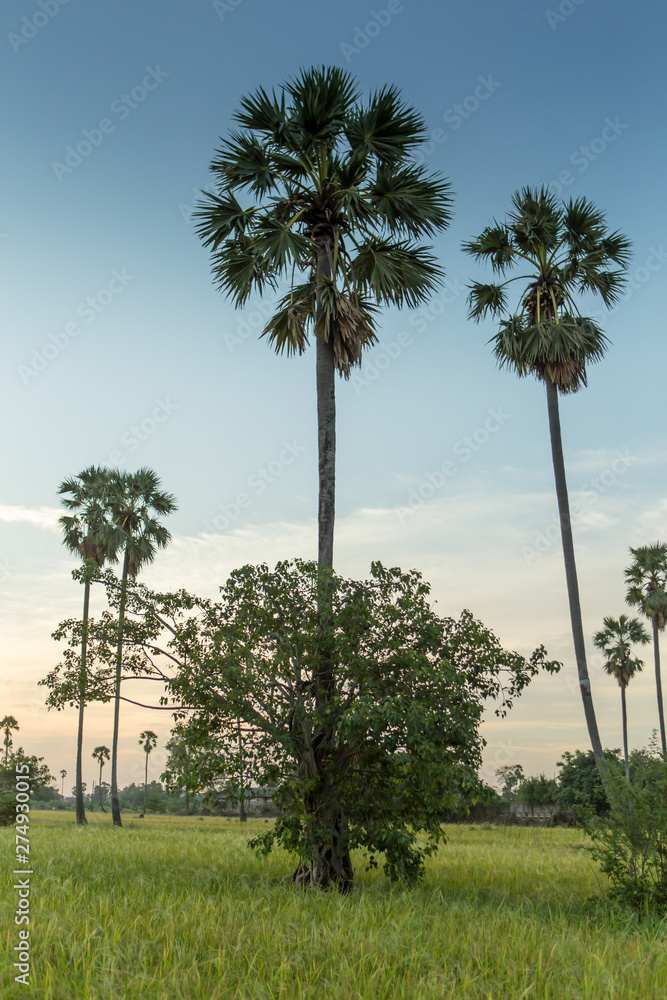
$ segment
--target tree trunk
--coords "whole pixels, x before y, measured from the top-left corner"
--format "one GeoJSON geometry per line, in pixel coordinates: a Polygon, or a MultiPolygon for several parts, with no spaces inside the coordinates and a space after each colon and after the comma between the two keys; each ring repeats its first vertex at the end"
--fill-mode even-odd
{"type": "Polygon", "coordinates": [[[79,707],[77,741],[76,773],[75,777],[76,799],[76,822],[80,825],[87,825],[83,794],[82,762],[83,744],[83,731],[87,670],[87,637],[91,583],[86,579],[84,591],[81,656],[79,678],[79,707]]]}
{"type": "Polygon", "coordinates": [[[189,793],[187,785],[186,784],[185,791],[185,815],[188,815],[189,811],[189,793]]]}
{"type": "Polygon", "coordinates": [[[563,550],[572,629],[581,695],[591,744],[602,779],[605,784],[604,765],[604,756],[599,735],[592,697],[587,665],[574,550],[572,529],[562,447],[558,400],[558,391],[552,380],[547,376],[546,380],[549,421],[554,472],[561,528],[563,550]]]}
{"type": "Polygon", "coordinates": [[[126,598],[126,593],[129,564],[129,547],[126,546],[124,559],[119,612],[118,636],[115,679],[114,720],[111,768],[111,801],[113,825],[122,827],[118,793],[117,772],[121,676],[123,632],[126,598]]]}
{"type": "Polygon", "coordinates": [[[628,747],[627,719],[626,700],[626,694],[625,685],[621,685],[622,715],[623,739],[624,754],[626,779],[629,783],[630,780],[629,760],[628,747]]]}
{"type": "Polygon", "coordinates": [[[655,616],[652,620],[654,647],[655,673],[659,720],[662,749],[663,754],[667,753],[664,713],[661,678],[661,670],[659,644],[659,630],[655,616]]]}
{"type": "MultiPolygon", "coordinates": [[[[336,435],[335,394],[335,372],[333,342],[333,333],[327,342],[316,336],[316,376],[318,433],[319,486],[318,525],[318,565],[329,569],[333,568],[333,545],[335,510],[335,457],[336,435]]],[[[331,268],[326,245],[318,251],[317,268],[317,279],[331,276],[331,268]]],[[[317,293],[317,316],[319,319],[321,307],[321,294],[318,286],[317,293]]]]}
{"type": "Polygon", "coordinates": [[[327,796],[326,779],[323,779],[324,788],[305,794],[304,799],[306,828],[310,827],[310,832],[314,842],[311,856],[307,862],[300,861],[292,877],[293,885],[298,888],[314,888],[322,890],[333,888],[344,894],[350,893],[353,885],[353,872],[348,845],[347,823],[340,808],[332,799],[327,796]]]}
{"type": "Polygon", "coordinates": [[[143,813],[145,817],[146,811],[147,784],[148,753],[145,754],[146,759],[145,764],[145,778],[144,785],[143,808],[143,813]]]}

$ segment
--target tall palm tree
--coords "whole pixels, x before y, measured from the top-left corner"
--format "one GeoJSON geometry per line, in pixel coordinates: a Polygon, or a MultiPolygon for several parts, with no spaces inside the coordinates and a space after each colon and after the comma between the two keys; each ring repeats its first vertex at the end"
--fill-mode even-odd
{"type": "Polygon", "coordinates": [[[114,697],[114,721],[111,766],[111,800],[113,824],[122,827],[118,794],[117,774],[120,698],[124,624],[128,577],[136,578],[141,567],[151,563],[155,557],[157,549],[167,547],[172,535],[158,520],[156,515],[165,516],[176,510],[176,502],[174,496],[163,491],[158,476],[149,468],[142,468],[133,474],[116,472],[112,481],[109,500],[114,524],[122,530],[124,539],[124,555],[120,594],[114,697]]]}
{"type": "Polygon", "coordinates": [[[60,773],[61,779],[61,794],[64,799],[64,780],[68,773],[66,769],[61,769],[60,773]]]}
{"type": "Polygon", "coordinates": [[[100,745],[93,750],[91,756],[99,762],[100,768],[98,787],[100,806],[101,811],[105,812],[102,802],[102,771],[105,761],[110,760],[110,751],[106,746],[100,745]]]}
{"type": "Polygon", "coordinates": [[[199,204],[197,233],[211,252],[214,282],[240,308],[254,291],[290,286],[262,333],[279,353],[303,353],[311,331],[315,334],[319,470],[318,561],[324,569],[332,568],[335,502],[335,371],[347,378],[353,365],[361,363],[362,351],[376,341],[374,315],[379,305],[417,306],[426,300],[439,284],[444,274],[420,239],[444,231],[450,220],[449,184],[414,164],[411,156],[427,134],[422,117],[404,102],[397,88],[385,85],[362,105],[354,78],[338,67],[303,69],[297,77],[269,93],[262,88],[243,98],[234,118],[241,128],[224,141],[211,165],[217,191],[199,204]]]}
{"type": "Polygon", "coordinates": [[[659,635],[667,623],[667,544],[658,541],[650,545],[629,549],[634,559],[632,564],[625,572],[626,581],[628,588],[626,599],[630,605],[639,606],[644,615],[651,621],[653,636],[656,688],[661,739],[663,754],[667,753],[663,699],[662,692],[659,635]]]}
{"type": "Polygon", "coordinates": [[[8,759],[9,749],[12,744],[11,731],[19,731],[20,728],[17,720],[11,715],[6,715],[0,722],[0,728],[4,733],[5,760],[4,762],[6,767],[8,763],[8,759]]]}
{"type": "Polygon", "coordinates": [[[82,471],[78,476],[65,479],[58,488],[62,503],[73,514],[60,516],[59,523],[63,531],[63,542],[69,551],[79,555],[83,560],[85,565],[81,652],[79,676],[79,693],[76,769],[76,816],[78,825],[86,822],[82,782],[83,728],[87,681],[87,650],[90,595],[93,574],[107,562],[113,563],[117,561],[119,547],[122,542],[122,533],[111,523],[107,503],[111,471],[102,467],[90,466],[82,471]]]}
{"type": "Polygon", "coordinates": [[[147,776],[148,764],[148,757],[157,742],[157,734],[149,730],[141,733],[139,740],[139,745],[143,747],[145,754],[145,777],[144,786],[143,809],[143,813],[145,816],[146,808],[147,776]]]}
{"type": "MultiPolygon", "coordinates": [[[[348,378],[353,365],[360,364],[363,350],[376,342],[375,315],[379,306],[415,307],[426,301],[443,279],[443,271],[422,241],[444,230],[451,221],[450,184],[415,164],[413,154],[428,134],[421,114],[404,102],[396,86],[384,86],[362,103],[355,80],[341,68],[323,66],[306,69],[271,93],[261,88],[243,99],[234,119],[238,126],[221,145],[211,166],[217,191],[206,195],[196,210],[198,236],[210,250],[214,283],[240,308],[254,291],[287,290],[262,332],[278,353],[301,354],[307,347],[311,333],[315,337],[319,491],[318,504],[318,599],[321,638],[320,665],[314,680],[314,701],[323,708],[330,699],[334,681],[328,638],[331,633],[330,591],[335,517],[335,374],[348,378]]],[[[324,761],[333,734],[327,733],[319,743],[324,761]]],[[[327,864],[312,866],[308,879],[318,867],[326,881],[327,864]]]]}
{"type": "Polygon", "coordinates": [[[636,618],[629,618],[623,614],[617,619],[608,616],[603,619],[604,628],[595,633],[594,644],[603,654],[605,658],[604,668],[609,675],[615,677],[621,690],[623,741],[626,777],[630,781],[627,727],[626,689],[633,676],[643,668],[643,662],[631,653],[632,644],[645,644],[651,641],[643,626],[636,618]]]}
{"type": "Polygon", "coordinates": [[[471,283],[469,318],[479,321],[489,314],[500,319],[499,328],[492,341],[499,366],[510,368],[521,377],[532,374],[545,383],[552,451],[572,629],[581,694],[592,748],[602,772],[604,758],[593,703],[587,665],[559,416],[558,394],[574,393],[587,384],[586,366],[603,358],[608,340],[594,320],[581,316],[575,300],[576,293],[598,293],[606,306],[611,306],[621,294],[630,253],[630,241],[618,232],[608,232],[604,214],[585,198],[560,202],[544,188],[538,189],[525,188],[513,194],[512,209],[503,223],[494,220],[478,237],[464,244],[464,250],[479,261],[490,263],[495,273],[503,277],[519,264],[522,273],[498,283],[471,283]],[[507,285],[516,280],[522,283],[515,312],[508,308],[507,285]]]}

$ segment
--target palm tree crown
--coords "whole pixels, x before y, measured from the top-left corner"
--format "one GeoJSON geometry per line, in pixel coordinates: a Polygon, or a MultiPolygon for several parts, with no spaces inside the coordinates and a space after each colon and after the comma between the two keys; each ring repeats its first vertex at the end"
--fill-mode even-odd
{"type": "Polygon", "coordinates": [[[158,476],[151,469],[141,468],[135,473],[125,473],[115,470],[109,489],[108,500],[114,525],[121,530],[127,561],[127,574],[136,578],[141,567],[152,562],[159,548],[165,548],[171,539],[171,534],[157,519],[156,515],[168,515],[177,509],[174,496],[163,491],[158,476]]]}
{"type": "Polygon", "coordinates": [[[107,468],[91,466],[82,471],[78,476],[64,479],[58,490],[63,504],[74,515],[62,515],[58,521],[63,531],[63,542],[69,551],[80,555],[84,561],[91,559],[101,568],[105,562],[117,562],[119,549],[124,539],[109,517],[108,496],[113,474],[107,468]]]}
{"type": "Polygon", "coordinates": [[[602,358],[608,340],[594,320],[581,316],[575,301],[575,293],[598,293],[607,307],[617,301],[625,283],[624,272],[630,258],[630,241],[620,233],[608,231],[604,214],[584,197],[562,204],[543,187],[538,190],[527,187],[515,193],[512,199],[513,208],[503,224],[494,220],[476,239],[464,244],[464,249],[477,260],[490,263],[496,273],[503,276],[519,264],[526,272],[499,283],[472,282],[469,298],[470,317],[478,321],[488,314],[501,318],[498,332],[492,339],[495,355],[501,366],[512,367],[520,377],[531,373],[544,381],[551,380],[561,393],[574,392],[586,383],[586,366],[602,358]],[[507,285],[513,281],[523,281],[516,312],[509,313],[507,285]]]}
{"type": "Polygon", "coordinates": [[[634,562],[625,572],[626,582],[628,586],[626,597],[628,604],[637,606],[652,623],[656,687],[660,734],[663,754],[667,753],[667,729],[665,723],[662,689],[659,635],[667,623],[667,544],[658,541],[649,545],[630,549],[634,562]]]}
{"type": "Polygon", "coordinates": [[[11,715],[7,715],[0,720],[0,728],[4,733],[5,761],[5,765],[7,765],[9,749],[12,743],[11,732],[20,730],[19,724],[15,717],[11,715]]]}
{"type": "Polygon", "coordinates": [[[626,600],[631,605],[639,606],[646,617],[654,621],[659,629],[663,630],[667,622],[667,544],[658,541],[653,544],[629,549],[634,559],[633,563],[625,572],[626,582],[628,586],[626,600]]]}
{"type": "Polygon", "coordinates": [[[618,619],[606,616],[603,620],[604,627],[594,635],[594,644],[603,654],[605,658],[604,668],[609,675],[615,677],[620,687],[625,689],[636,672],[642,671],[643,662],[631,653],[632,644],[645,644],[650,642],[650,637],[639,620],[622,614],[618,619]]]}
{"type": "Polygon", "coordinates": [[[198,234],[211,251],[213,276],[219,288],[241,306],[254,290],[277,289],[282,280],[291,286],[263,333],[279,352],[303,352],[308,342],[308,328],[313,326],[317,337],[333,344],[335,367],[345,377],[360,360],[362,349],[375,341],[373,314],[377,304],[418,305],[439,285],[443,273],[431,253],[414,242],[446,228],[450,219],[449,183],[429,175],[410,158],[427,131],[420,115],[404,103],[395,86],[382,87],[362,106],[354,80],[343,69],[322,67],[301,71],[297,78],[270,93],[261,88],[244,99],[234,117],[240,127],[221,146],[211,166],[219,190],[198,205],[198,234]],[[241,205],[240,194],[250,203],[241,205]]]}

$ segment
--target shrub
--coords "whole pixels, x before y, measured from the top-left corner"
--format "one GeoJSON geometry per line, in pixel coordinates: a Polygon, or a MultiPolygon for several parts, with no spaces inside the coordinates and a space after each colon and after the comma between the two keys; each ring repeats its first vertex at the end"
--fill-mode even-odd
{"type": "Polygon", "coordinates": [[[16,814],[16,806],[14,794],[11,792],[0,792],[0,826],[7,826],[13,824],[16,814]]]}
{"type": "Polygon", "coordinates": [[[607,817],[589,821],[587,829],[594,842],[593,854],[611,883],[610,894],[612,899],[639,911],[667,914],[667,757],[646,751],[632,753],[630,783],[615,769],[610,770],[609,781],[610,812],[607,817]]]}

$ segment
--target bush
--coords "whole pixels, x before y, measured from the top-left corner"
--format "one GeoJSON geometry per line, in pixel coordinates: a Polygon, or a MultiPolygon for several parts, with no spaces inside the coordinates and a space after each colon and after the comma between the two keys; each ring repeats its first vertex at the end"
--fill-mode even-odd
{"type": "Polygon", "coordinates": [[[0,826],[7,826],[13,824],[16,814],[16,804],[13,792],[0,792],[0,826]]]}
{"type": "MultiPolygon", "coordinates": [[[[601,780],[593,751],[577,750],[573,753],[565,752],[557,764],[559,770],[557,803],[564,812],[572,814],[577,820],[586,822],[593,815],[601,816],[609,812],[610,805],[601,780]]],[[[620,771],[620,752],[616,750],[605,750],[605,757],[620,771]]]]}
{"type": "Polygon", "coordinates": [[[611,883],[610,898],[639,911],[667,914],[667,759],[660,754],[641,751],[632,753],[630,783],[615,769],[610,770],[609,779],[610,814],[604,819],[591,820],[587,825],[587,829],[594,842],[593,854],[611,883]]]}
{"type": "Polygon", "coordinates": [[[558,801],[559,789],[558,783],[553,779],[547,778],[543,773],[538,776],[526,778],[518,787],[517,796],[518,801],[532,806],[543,805],[553,805],[558,801]]]}

